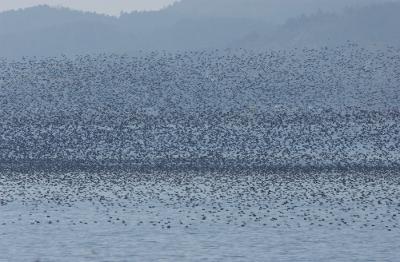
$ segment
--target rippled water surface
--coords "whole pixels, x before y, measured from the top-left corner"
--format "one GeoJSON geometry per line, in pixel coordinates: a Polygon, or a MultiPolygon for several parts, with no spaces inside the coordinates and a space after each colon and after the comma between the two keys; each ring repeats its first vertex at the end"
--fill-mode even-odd
{"type": "Polygon", "coordinates": [[[332,173],[316,174],[274,174],[168,173],[141,174],[137,173],[105,173],[101,174],[73,173],[61,174],[39,173],[28,174],[4,173],[0,174],[0,261],[397,261],[400,254],[400,180],[396,172],[373,172],[366,174],[357,173],[345,174],[332,173]]]}

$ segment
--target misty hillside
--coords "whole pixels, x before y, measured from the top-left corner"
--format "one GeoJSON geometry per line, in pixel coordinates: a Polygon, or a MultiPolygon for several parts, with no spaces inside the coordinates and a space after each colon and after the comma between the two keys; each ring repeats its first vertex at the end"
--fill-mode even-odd
{"type": "Polygon", "coordinates": [[[288,22],[273,33],[269,32],[262,34],[253,34],[247,36],[240,41],[235,46],[251,48],[265,48],[265,46],[276,48],[281,48],[332,46],[336,46],[348,41],[370,46],[381,46],[392,45],[396,46],[400,45],[400,28],[395,25],[400,25],[400,4],[396,3],[389,3],[382,5],[372,5],[367,7],[346,9],[342,14],[331,14],[320,12],[316,14],[308,16],[304,16],[288,20],[288,22]]]}
{"type": "Polygon", "coordinates": [[[163,13],[175,14],[175,16],[198,17],[217,17],[242,18],[262,20],[270,23],[279,24],[285,23],[287,19],[299,16],[303,14],[312,14],[319,11],[328,12],[341,12],[344,8],[351,7],[357,7],[364,6],[375,3],[381,3],[386,1],[378,0],[294,0],[216,0],[182,0],[161,11],[163,13]]]}
{"type": "Polygon", "coordinates": [[[214,1],[206,0],[184,0],[159,11],[125,13],[118,17],[114,17],[45,6],[41,6],[25,9],[0,13],[0,56],[6,57],[35,56],[53,56],[63,54],[69,55],[93,53],[127,53],[134,54],[138,51],[165,50],[171,51],[182,50],[214,49],[235,48],[240,47],[261,49],[300,46],[313,46],[340,45],[349,40],[362,44],[398,45],[399,41],[398,29],[400,8],[400,3],[385,3],[375,0],[364,1],[358,0],[345,1],[289,0],[282,1],[244,0],[231,1],[223,0],[214,1]]]}

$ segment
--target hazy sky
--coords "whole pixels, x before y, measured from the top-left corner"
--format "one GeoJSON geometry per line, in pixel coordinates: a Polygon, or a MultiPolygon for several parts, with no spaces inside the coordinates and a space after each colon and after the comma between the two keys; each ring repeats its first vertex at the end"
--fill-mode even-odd
{"type": "Polygon", "coordinates": [[[159,9],[174,2],[175,0],[0,0],[0,11],[15,9],[33,6],[41,4],[45,4],[53,6],[63,6],[81,10],[90,11],[94,11],[100,13],[104,13],[114,15],[118,15],[122,11],[128,12],[135,10],[150,10],[159,9]]]}

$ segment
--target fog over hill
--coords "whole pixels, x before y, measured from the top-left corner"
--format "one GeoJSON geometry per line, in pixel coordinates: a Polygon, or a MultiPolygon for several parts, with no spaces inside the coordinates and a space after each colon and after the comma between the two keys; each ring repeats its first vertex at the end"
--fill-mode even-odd
{"type": "Polygon", "coordinates": [[[172,13],[176,15],[194,17],[218,17],[241,18],[257,19],[276,24],[280,24],[285,23],[287,19],[295,17],[304,14],[308,15],[319,11],[330,12],[339,12],[348,7],[355,7],[366,6],[375,3],[389,2],[384,0],[338,0],[334,1],[328,0],[232,0],[184,0],[175,3],[161,12],[168,13],[172,13]]]}
{"type": "Polygon", "coordinates": [[[159,11],[124,13],[119,17],[115,17],[46,6],[42,6],[0,13],[0,56],[6,57],[35,56],[51,56],[63,54],[69,55],[93,53],[134,53],[140,50],[169,50],[218,49],[243,47],[260,49],[305,46],[339,45],[349,40],[361,44],[397,45],[400,41],[398,31],[400,4],[398,0],[390,2],[378,0],[340,0],[336,1],[324,0],[279,0],[238,0],[234,1],[220,0],[216,1],[206,0],[183,0],[159,11]]]}
{"type": "Polygon", "coordinates": [[[347,41],[356,42],[365,46],[384,46],[391,45],[398,46],[400,43],[400,30],[396,25],[400,24],[400,16],[398,16],[400,9],[399,3],[389,3],[380,5],[373,5],[365,7],[347,9],[342,13],[336,14],[332,14],[321,12],[308,16],[303,16],[290,19],[282,26],[273,32],[268,32],[259,34],[255,33],[247,36],[240,41],[235,46],[251,48],[265,48],[265,46],[272,48],[289,48],[331,46],[337,46],[342,44],[347,41]]]}

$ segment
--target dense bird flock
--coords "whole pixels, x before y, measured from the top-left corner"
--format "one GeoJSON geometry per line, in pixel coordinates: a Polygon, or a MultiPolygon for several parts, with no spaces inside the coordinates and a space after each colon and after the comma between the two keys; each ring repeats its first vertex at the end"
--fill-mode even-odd
{"type": "Polygon", "coordinates": [[[176,168],[300,168],[392,168],[400,165],[400,49],[391,47],[381,50],[365,49],[351,43],[337,48],[297,49],[290,51],[272,51],[224,50],[169,53],[165,52],[140,53],[135,56],[109,55],[45,58],[25,58],[18,60],[0,60],[0,131],[0,158],[3,168],[27,167],[31,168],[47,166],[51,168],[93,167],[176,168]]]}
{"type": "Polygon", "coordinates": [[[230,224],[243,227],[249,224],[272,227],[299,227],[312,226],[340,228],[372,228],[377,227],[390,230],[400,227],[398,216],[400,211],[399,190],[400,179],[395,172],[355,172],[344,175],[337,173],[304,173],[296,171],[291,173],[215,172],[133,173],[135,172],[101,173],[96,174],[76,172],[60,174],[48,172],[35,172],[28,174],[15,173],[11,175],[5,172],[0,175],[4,190],[0,192],[1,206],[11,205],[7,211],[21,211],[13,205],[21,204],[32,209],[31,213],[20,219],[16,216],[3,217],[3,225],[10,223],[61,223],[53,219],[50,213],[55,212],[55,216],[60,218],[60,207],[66,214],[69,208],[84,204],[81,215],[88,215],[80,221],[67,215],[62,222],[68,224],[80,223],[85,224],[107,223],[114,224],[148,224],[164,228],[198,226],[202,223],[230,224]],[[93,215],[92,210],[96,208],[103,215],[93,215]]]}
{"type": "Polygon", "coordinates": [[[398,170],[400,166],[400,49],[368,50],[350,44],[334,49],[301,49],[283,52],[234,50],[172,53],[142,53],[134,57],[111,55],[47,58],[27,58],[16,61],[0,59],[0,229],[0,260],[43,261],[68,261],[72,257],[78,261],[124,261],[134,256],[149,261],[167,260],[258,261],[274,260],[278,261],[309,260],[347,261],[350,257],[359,260],[396,261],[399,249],[400,199],[398,170]]]}

